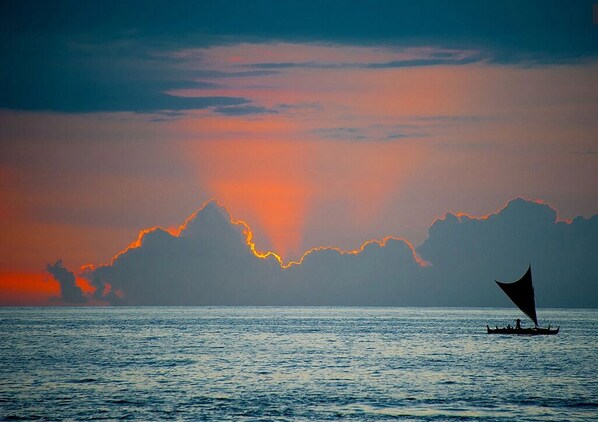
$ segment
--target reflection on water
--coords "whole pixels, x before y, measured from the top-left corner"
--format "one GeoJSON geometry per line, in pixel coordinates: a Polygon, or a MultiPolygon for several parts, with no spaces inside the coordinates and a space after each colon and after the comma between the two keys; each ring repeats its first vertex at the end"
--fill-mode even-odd
{"type": "Polygon", "coordinates": [[[519,315],[515,309],[397,308],[146,307],[138,308],[0,308],[0,417],[32,419],[38,417],[85,419],[102,418],[251,420],[261,418],[270,420],[325,419],[386,419],[396,417],[420,419],[588,420],[598,415],[597,332],[598,310],[538,310],[542,325],[562,326],[557,336],[520,337],[484,334],[486,325],[506,325],[519,315]]]}

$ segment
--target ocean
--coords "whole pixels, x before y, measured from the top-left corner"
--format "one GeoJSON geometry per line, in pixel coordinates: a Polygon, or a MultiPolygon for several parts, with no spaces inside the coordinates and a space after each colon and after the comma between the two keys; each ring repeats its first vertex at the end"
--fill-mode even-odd
{"type": "Polygon", "coordinates": [[[538,309],[540,324],[562,327],[558,336],[507,336],[486,334],[486,326],[513,324],[520,313],[516,309],[315,307],[54,307],[50,308],[0,308],[0,417],[6,420],[90,420],[101,419],[166,420],[384,420],[388,419],[421,420],[598,420],[598,310],[538,309]]]}

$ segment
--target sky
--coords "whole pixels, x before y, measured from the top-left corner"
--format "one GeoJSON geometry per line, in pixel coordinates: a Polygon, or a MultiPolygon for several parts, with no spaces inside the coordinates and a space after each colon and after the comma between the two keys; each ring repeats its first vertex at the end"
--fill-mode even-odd
{"type": "Polygon", "coordinates": [[[495,304],[497,299],[483,299],[493,291],[482,287],[468,298],[445,301],[465,267],[471,269],[468,287],[498,277],[515,280],[533,259],[546,281],[547,303],[559,307],[559,292],[567,306],[598,306],[596,256],[598,197],[598,10],[591,1],[474,2],[406,1],[148,1],[142,2],[4,1],[0,11],[0,305],[155,304],[161,296],[176,305],[186,297],[164,292],[170,282],[193,295],[190,304],[262,303],[271,304],[495,304]],[[533,242],[513,254],[507,245],[530,227],[533,242]],[[215,221],[204,226],[205,235],[183,234],[190,221],[215,221]],[[502,238],[486,223],[490,215],[505,224],[502,238]],[[143,241],[149,232],[160,254],[152,259],[143,241]],[[554,264],[586,266],[571,273],[554,270],[554,264]],[[572,297],[561,295],[569,281],[577,287],[572,297]],[[493,255],[481,257],[475,247],[483,243],[493,255]],[[225,241],[212,239],[231,231],[241,232],[225,241]],[[435,292],[429,300],[418,295],[425,289],[435,292]],[[213,207],[223,219],[205,217],[213,207]],[[227,256],[227,265],[214,264],[227,256]]]}

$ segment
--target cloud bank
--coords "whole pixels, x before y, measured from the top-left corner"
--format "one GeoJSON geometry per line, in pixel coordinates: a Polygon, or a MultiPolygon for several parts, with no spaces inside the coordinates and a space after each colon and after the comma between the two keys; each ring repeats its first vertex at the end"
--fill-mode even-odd
{"type": "MultiPolygon", "coordinates": [[[[342,251],[335,248],[316,248],[305,253],[299,262],[284,263],[273,253],[259,253],[253,243],[251,230],[243,221],[234,221],[226,208],[213,201],[207,203],[187,220],[175,235],[159,227],[144,231],[131,246],[118,254],[109,265],[87,269],[83,275],[97,288],[94,297],[114,304],[141,305],[326,305],[417,306],[509,306],[508,299],[497,289],[492,280],[510,281],[519,277],[531,262],[535,281],[537,304],[541,307],[598,307],[598,263],[595,246],[598,241],[598,214],[589,219],[579,217],[571,221],[559,221],[555,210],[548,205],[518,198],[511,201],[501,210],[483,217],[449,213],[434,222],[429,230],[429,237],[416,249],[405,239],[389,237],[380,241],[368,241],[355,251],[342,251]]],[[[60,281],[65,301],[82,301],[81,292],[72,292],[60,261],[47,269],[60,281]]]]}

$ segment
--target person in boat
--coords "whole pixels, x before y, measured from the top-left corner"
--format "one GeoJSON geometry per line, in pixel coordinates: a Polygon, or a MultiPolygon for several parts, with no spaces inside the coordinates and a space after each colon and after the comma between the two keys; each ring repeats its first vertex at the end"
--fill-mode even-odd
{"type": "Polygon", "coordinates": [[[521,321],[518,317],[516,320],[516,324],[515,329],[520,330],[522,328],[521,325],[521,321]]]}
{"type": "Polygon", "coordinates": [[[512,329],[511,328],[510,324],[508,324],[507,327],[508,330],[512,329]]]}

